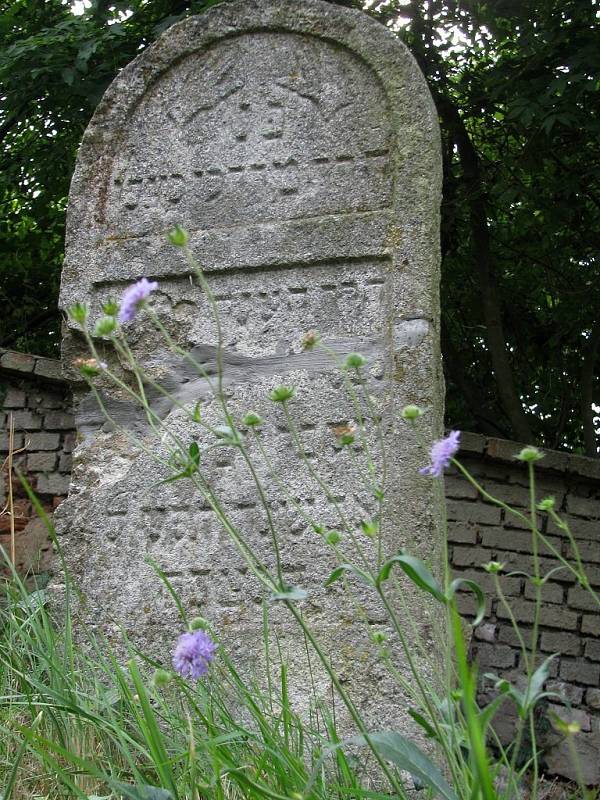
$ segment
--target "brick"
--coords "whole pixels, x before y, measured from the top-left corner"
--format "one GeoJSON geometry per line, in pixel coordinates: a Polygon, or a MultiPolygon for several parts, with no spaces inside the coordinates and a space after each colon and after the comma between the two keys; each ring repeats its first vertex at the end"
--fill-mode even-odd
{"type": "MultiPolygon", "coordinates": [[[[456,603],[459,613],[466,616],[474,616],[477,612],[477,602],[472,594],[462,593],[458,593],[456,596],[456,603]]],[[[491,609],[491,602],[489,598],[486,601],[485,616],[489,616],[491,609]]]]}
{"type": "MultiPolygon", "coordinates": [[[[0,452],[8,452],[9,440],[8,433],[0,433],[0,452]]],[[[13,439],[13,447],[17,449],[22,447],[24,443],[24,435],[21,433],[15,433],[13,439]]]]}
{"type": "Polygon", "coordinates": [[[63,380],[62,371],[62,366],[60,360],[37,357],[34,372],[37,375],[54,380],[63,380]]]}
{"type": "MultiPolygon", "coordinates": [[[[583,562],[591,561],[595,563],[600,563],[600,546],[598,541],[578,541],[577,544],[580,555],[583,562]]],[[[571,545],[568,546],[567,556],[570,560],[574,558],[574,554],[571,545]]]]}
{"type": "Polygon", "coordinates": [[[474,486],[467,481],[464,477],[447,475],[445,478],[445,497],[451,499],[477,499],[478,493],[474,486]]]}
{"type": "Polygon", "coordinates": [[[595,688],[586,690],[586,704],[591,708],[595,710],[600,710],[600,689],[595,688]]]}
{"type": "Polygon", "coordinates": [[[483,453],[486,442],[486,437],[482,435],[468,432],[461,432],[460,443],[460,456],[464,453],[483,453]]]}
{"type": "Polygon", "coordinates": [[[515,484],[491,482],[486,481],[484,487],[488,493],[512,507],[525,508],[529,507],[529,492],[527,488],[515,484]]]}
{"type": "MultiPolygon", "coordinates": [[[[509,645],[514,648],[520,648],[521,645],[515,631],[510,624],[500,624],[498,627],[498,640],[503,643],[509,645]]],[[[531,636],[532,632],[530,628],[526,628],[522,626],[520,628],[520,634],[526,647],[531,647],[531,636]]]]}
{"type": "Polygon", "coordinates": [[[560,666],[560,677],[567,680],[590,685],[597,686],[600,681],[600,664],[591,664],[582,660],[571,661],[567,660],[563,660],[560,666]]]}
{"type": "Polygon", "coordinates": [[[567,497],[567,510],[569,514],[573,514],[585,517],[600,518],[600,498],[594,496],[592,497],[583,497],[570,494],[567,497]]]}
{"type": "MultiPolygon", "coordinates": [[[[529,519],[521,519],[515,515],[508,512],[505,515],[504,528],[521,530],[530,532],[531,528],[529,519]]],[[[543,514],[536,514],[536,521],[538,530],[542,530],[543,518],[543,514]]]]}
{"type": "Polygon", "coordinates": [[[585,656],[589,659],[596,661],[600,661],[600,641],[596,640],[588,640],[585,645],[585,656]]]}
{"type": "Polygon", "coordinates": [[[581,629],[583,634],[590,634],[594,636],[600,637],[600,614],[596,614],[592,615],[584,615],[582,619],[582,625],[581,629]]]}
{"type": "MultiPolygon", "coordinates": [[[[482,545],[493,549],[510,547],[511,551],[516,551],[528,554],[532,553],[533,549],[532,536],[530,532],[516,531],[506,527],[502,528],[482,529],[482,545]]],[[[542,556],[548,556],[553,554],[538,537],[538,553],[542,556]]],[[[551,545],[560,552],[562,545],[561,540],[554,537],[547,537],[551,545]]]]}
{"type": "MultiPolygon", "coordinates": [[[[465,570],[467,571],[456,572],[453,577],[467,579],[475,581],[488,596],[496,597],[496,590],[494,577],[483,570],[465,570]]],[[[510,596],[519,595],[521,591],[521,578],[517,576],[507,576],[500,573],[499,578],[500,586],[503,593],[510,596]]],[[[459,591],[470,591],[465,587],[460,587],[459,591]]]]}
{"type": "Polygon", "coordinates": [[[491,559],[491,555],[490,551],[479,547],[461,547],[455,546],[453,550],[452,563],[457,566],[478,566],[487,562],[491,559]]]}
{"type": "Polygon", "coordinates": [[[568,590],[568,606],[575,608],[590,611],[598,611],[600,614],[600,607],[590,592],[579,586],[574,586],[568,590]]]}
{"type": "Polygon", "coordinates": [[[52,473],[48,475],[40,475],[37,484],[37,492],[40,494],[67,495],[70,483],[70,477],[67,475],[63,475],[55,473],[52,473]]]}
{"type": "Polygon", "coordinates": [[[569,655],[576,656],[580,655],[582,647],[582,643],[578,635],[563,632],[543,631],[541,637],[540,647],[544,652],[551,653],[558,653],[562,655],[569,655]]]}
{"type": "Polygon", "coordinates": [[[29,397],[29,403],[30,407],[41,407],[45,409],[62,409],[65,405],[65,401],[63,396],[63,392],[58,393],[47,390],[43,391],[39,391],[29,397]]]}
{"type": "MultiPolygon", "coordinates": [[[[596,541],[600,540],[600,520],[588,520],[566,514],[560,514],[561,520],[567,524],[571,533],[576,540],[591,540],[596,541]]],[[[548,533],[560,535],[564,537],[567,535],[560,529],[553,520],[548,519],[548,533]]]]}
{"type": "Polygon", "coordinates": [[[16,411],[13,415],[15,429],[20,430],[39,430],[42,426],[42,417],[35,413],[30,411],[16,411]]]}
{"type": "Polygon", "coordinates": [[[51,411],[46,414],[44,418],[44,428],[47,430],[73,430],[75,426],[74,417],[69,413],[57,411],[51,411]]]}
{"type": "Polygon", "coordinates": [[[492,643],[495,641],[496,636],[497,626],[491,623],[486,623],[478,626],[474,629],[474,638],[477,640],[492,643]]]}
{"type": "Polygon", "coordinates": [[[63,441],[63,452],[68,454],[72,453],[76,443],[76,436],[75,432],[65,434],[63,441]]]}
{"type": "MultiPolygon", "coordinates": [[[[565,591],[563,585],[551,581],[544,584],[541,588],[541,598],[543,603],[563,603],[565,591]]],[[[536,594],[536,587],[531,582],[527,581],[525,585],[525,589],[524,594],[527,599],[535,600],[536,594]]]]}
{"type": "MultiPolygon", "coordinates": [[[[573,705],[579,705],[583,699],[584,689],[573,684],[558,680],[559,679],[549,679],[546,684],[546,690],[558,694],[562,698],[563,702],[573,705]]],[[[588,689],[587,693],[594,691],[588,689]]]]}
{"type": "Polygon", "coordinates": [[[57,458],[56,454],[52,452],[40,452],[36,453],[30,453],[27,457],[27,470],[31,472],[49,472],[55,469],[57,458]]]}
{"type": "Polygon", "coordinates": [[[585,477],[598,480],[600,477],[600,460],[592,458],[572,454],[569,456],[568,467],[568,471],[585,477]]]}
{"type": "Polygon", "coordinates": [[[591,731],[591,722],[590,715],[581,709],[566,708],[555,704],[549,703],[548,708],[548,715],[552,724],[552,715],[554,715],[565,723],[569,724],[575,722],[579,724],[582,731],[591,731]]]}
{"type": "MultiPolygon", "coordinates": [[[[505,563],[505,572],[516,571],[521,571],[529,574],[533,574],[533,559],[525,554],[518,553],[505,550],[496,550],[496,560],[505,563]]],[[[566,568],[562,568],[561,570],[554,573],[551,580],[567,584],[572,584],[576,582],[575,576],[566,568]]],[[[553,557],[540,557],[540,568],[542,575],[560,566],[560,563],[553,557]]],[[[511,543],[507,540],[506,547],[511,543]]]]}
{"type": "Polygon", "coordinates": [[[448,524],[448,542],[476,544],[477,539],[477,529],[474,527],[464,523],[454,522],[450,521],[448,524]]]}
{"type": "Polygon", "coordinates": [[[5,351],[0,358],[0,366],[6,369],[25,373],[29,373],[33,372],[35,362],[35,358],[32,356],[27,354],[10,351],[5,351]]]}
{"type": "Polygon", "coordinates": [[[28,437],[29,445],[29,449],[33,451],[42,450],[55,450],[59,447],[60,441],[60,435],[56,433],[39,432],[41,433],[33,433],[28,437]]]}
{"type": "Polygon", "coordinates": [[[494,667],[504,669],[512,668],[515,664],[516,658],[516,654],[514,650],[507,646],[499,644],[481,644],[477,643],[473,649],[474,657],[481,668],[494,667]]]}
{"type": "MultiPolygon", "coordinates": [[[[566,609],[554,606],[544,607],[542,606],[540,610],[540,624],[544,626],[575,631],[578,618],[577,614],[566,609]]],[[[517,622],[533,623],[535,606],[535,603],[524,600],[517,600],[510,603],[512,612],[517,622]]],[[[499,603],[497,611],[497,616],[502,619],[508,619],[508,613],[499,603]]]]}
{"type": "Polygon", "coordinates": [[[447,516],[449,520],[455,520],[486,525],[492,525],[499,524],[501,519],[501,512],[500,508],[477,502],[460,501],[450,500],[447,504],[447,516]]]}
{"type": "Polygon", "coordinates": [[[72,470],[72,455],[64,453],[60,455],[59,464],[59,471],[62,473],[70,473],[72,470]]]}
{"type": "Polygon", "coordinates": [[[25,406],[26,396],[24,391],[13,387],[9,387],[4,397],[3,403],[3,407],[7,409],[16,408],[22,408],[25,406]]]}

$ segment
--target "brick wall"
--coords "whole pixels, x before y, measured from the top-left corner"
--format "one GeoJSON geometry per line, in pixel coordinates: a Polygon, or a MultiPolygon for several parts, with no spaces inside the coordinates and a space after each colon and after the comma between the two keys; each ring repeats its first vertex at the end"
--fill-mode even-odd
{"type": "MultiPolygon", "coordinates": [[[[571,703],[569,707],[557,699],[547,703],[540,717],[540,730],[548,772],[574,778],[564,739],[554,732],[547,712],[581,723],[582,730],[576,739],[586,777],[593,783],[600,783],[600,616],[592,601],[566,570],[554,573],[544,587],[540,642],[541,658],[557,652],[547,689],[558,693],[571,703]]],[[[492,560],[505,563],[505,572],[532,572],[531,537],[526,525],[480,497],[455,470],[446,476],[446,487],[450,558],[455,574],[473,578],[488,591],[487,617],[475,631],[470,650],[480,665],[480,673],[492,672],[518,683],[522,672],[520,650],[505,609],[493,590],[492,579],[481,566],[492,560]]],[[[17,447],[25,447],[15,460],[28,477],[46,510],[51,511],[67,495],[74,435],[69,386],[61,377],[59,361],[0,350],[0,396],[4,427],[13,414],[17,447]]],[[[556,509],[569,522],[594,587],[600,592],[600,461],[550,450],[536,466],[538,500],[550,494],[556,498],[556,509]]],[[[512,506],[525,511],[529,502],[526,468],[513,458],[523,445],[464,432],[460,459],[486,490],[512,506]]],[[[13,480],[18,569],[38,573],[47,569],[50,553],[45,530],[36,518],[19,482],[13,480]]],[[[533,587],[523,576],[502,574],[501,587],[527,639],[532,627],[533,587]]],[[[569,542],[544,515],[540,515],[542,529],[552,544],[564,556],[571,557],[569,542]]],[[[505,742],[511,741],[515,720],[514,709],[507,702],[498,721],[498,731],[505,742]]],[[[9,549],[9,519],[6,514],[0,515],[0,545],[9,549]]],[[[540,552],[544,574],[559,565],[555,557],[542,546],[540,552]]],[[[473,600],[467,593],[459,596],[460,609],[467,615],[473,612],[473,600]]],[[[0,432],[0,461],[6,456],[7,436],[0,432]]],[[[6,501],[6,468],[0,492],[0,506],[6,501]]]]}
{"type": "MultiPolygon", "coordinates": [[[[545,704],[538,726],[548,772],[575,779],[566,742],[553,728],[552,715],[582,725],[576,741],[585,775],[590,783],[600,783],[600,613],[591,596],[578,585],[576,579],[565,568],[555,572],[543,587],[540,623],[540,660],[556,652],[560,655],[552,662],[547,690],[560,694],[572,706],[554,699],[545,704]]],[[[475,629],[471,649],[482,673],[494,673],[518,684],[523,671],[521,651],[507,611],[494,591],[493,578],[481,566],[493,560],[506,564],[504,572],[532,572],[532,538],[526,524],[483,498],[455,469],[446,478],[447,510],[451,561],[455,575],[474,579],[488,592],[487,615],[483,624],[475,629]]],[[[553,495],[559,515],[568,522],[579,549],[591,583],[600,594],[600,461],[561,452],[547,451],[545,458],[536,463],[536,500],[553,495]]],[[[530,504],[526,466],[513,458],[523,445],[464,433],[460,460],[490,494],[525,512],[530,504]]],[[[500,574],[501,587],[527,642],[532,630],[535,587],[521,575],[500,574]]],[[[552,547],[569,560],[573,557],[568,539],[543,513],[539,516],[541,528],[552,547]]],[[[498,730],[505,743],[512,740],[516,716],[514,707],[506,701],[498,730]]],[[[539,551],[543,575],[561,565],[557,557],[542,544],[539,551]]],[[[459,596],[460,609],[467,614],[473,614],[473,598],[466,593],[459,596]]],[[[492,682],[483,680],[484,696],[490,699],[492,682]]]]}
{"type": "MultiPolygon", "coordinates": [[[[60,361],[0,349],[0,415],[2,419],[2,430],[0,434],[0,512],[0,544],[9,554],[11,544],[10,517],[5,506],[8,500],[8,472],[6,460],[8,449],[10,419],[14,424],[14,446],[18,451],[14,457],[14,466],[26,475],[45,510],[51,513],[67,494],[71,469],[71,454],[75,439],[70,387],[61,377],[60,361]]],[[[48,569],[51,552],[45,527],[39,520],[19,479],[13,473],[14,521],[17,568],[24,574],[29,573],[44,574],[48,569]]],[[[3,574],[7,570],[0,565],[0,570],[3,574]]]]}

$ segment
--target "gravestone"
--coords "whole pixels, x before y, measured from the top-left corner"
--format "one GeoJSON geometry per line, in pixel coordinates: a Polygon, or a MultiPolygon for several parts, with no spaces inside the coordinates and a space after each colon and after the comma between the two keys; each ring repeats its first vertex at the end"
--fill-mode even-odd
{"type": "MultiPolygon", "coordinates": [[[[199,490],[187,480],[166,483],[169,435],[199,444],[209,487],[269,570],[276,566],[269,525],[249,467],[235,447],[211,448],[216,438],[186,418],[185,409],[201,408],[203,421],[223,425],[223,413],[213,394],[217,332],[207,297],[192,279],[190,265],[165,234],[177,224],[188,230],[193,254],[203,268],[223,324],[223,390],[266,491],[270,514],[279,533],[284,581],[309,593],[297,606],[316,633],[360,705],[379,727],[404,716],[406,706],[387,682],[368,632],[385,626],[385,613],[364,586],[349,578],[354,604],[346,600],[341,585],[323,586],[338,560],[311,520],[327,530],[349,526],[340,546],[351,552],[354,539],[372,562],[377,563],[377,545],[359,527],[378,513],[372,478],[362,481],[356,463],[365,463],[365,446],[340,447],[335,430],[358,416],[344,389],[344,374],[323,349],[305,353],[300,342],[314,328],[338,359],[359,351],[366,359],[364,386],[355,381],[379,475],[385,457],[386,502],[381,523],[382,553],[392,555],[402,547],[436,565],[441,555],[441,489],[417,471],[428,459],[398,412],[409,402],[428,407],[423,438],[440,435],[443,395],[438,338],[440,150],[436,113],[424,79],[408,51],[388,30],[363,14],[316,0],[237,0],[177,24],[122,71],[107,92],[85,134],[71,188],[61,304],[88,303],[97,318],[101,304],[143,276],[160,283],[151,305],[177,344],[203,366],[208,378],[165,344],[146,311],[125,326],[132,350],[148,375],[147,396],[171,434],[156,433],[126,395],[102,378],[95,381],[117,429],[103,417],[88,389],[78,391],[78,439],[70,498],[61,506],[59,528],[67,563],[87,600],[81,613],[116,643],[121,625],[137,645],[166,662],[182,625],[173,602],[147,560],[157,562],[177,590],[189,615],[207,617],[242,667],[261,669],[263,601],[268,600],[270,634],[289,662],[292,697],[301,705],[310,696],[304,639],[284,604],[271,602],[199,490]],[[297,388],[289,406],[310,467],[302,463],[281,406],[268,401],[268,393],[281,383],[297,388]],[[240,422],[248,410],[261,413],[265,420],[256,438],[240,422]],[[384,432],[382,455],[374,423],[379,418],[384,432]],[[166,387],[178,402],[165,398],[154,384],[166,387]],[[314,472],[330,487],[325,493],[314,472]]],[[[403,621],[409,616],[435,652],[437,612],[410,586],[404,584],[397,601],[403,621]]],[[[71,328],[65,333],[65,361],[87,355],[80,336],[71,328]]],[[[328,682],[318,668],[312,672],[317,696],[329,697],[328,682]]],[[[105,360],[127,380],[127,369],[107,350],[105,360]]]]}

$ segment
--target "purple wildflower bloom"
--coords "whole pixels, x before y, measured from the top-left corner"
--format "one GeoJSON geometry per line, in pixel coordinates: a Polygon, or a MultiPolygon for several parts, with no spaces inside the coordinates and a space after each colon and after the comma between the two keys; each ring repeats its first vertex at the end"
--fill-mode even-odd
{"type": "Polygon", "coordinates": [[[460,445],[459,441],[460,435],[460,431],[451,431],[446,438],[434,442],[430,452],[431,464],[421,469],[420,474],[436,477],[441,477],[445,468],[449,466],[454,455],[459,449],[460,445]]]}
{"type": "Polygon", "coordinates": [[[149,281],[145,278],[144,278],[131,285],[124,293],[122,297],[118,319],[121,324],[132,320],[135,316],[142,303],[148,298],[152,291],[158,289],[158,283],[153,281],[149,281]]]}
{"type": "Polygon", "coordinates": [[[176,671],[185,678],[191,678],[196,680],[203,676],[208,670],[209,663],[214,657],[216,646],[207,633],[202,630],[197,630],[190,633],[184,633],[179,638],[173,656],[173,664],[176,671]]]}

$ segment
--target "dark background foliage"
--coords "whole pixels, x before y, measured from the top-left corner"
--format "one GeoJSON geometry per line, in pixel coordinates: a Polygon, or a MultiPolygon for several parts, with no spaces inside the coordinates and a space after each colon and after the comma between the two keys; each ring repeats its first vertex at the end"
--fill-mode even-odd
{"type": "MultiPolygon", "coordinates": [[[[443,347],[447,386],[447,421],[452,426],[597,455],[598,443],[592,402],[600,403],[598,371],[600,356],[600,288],[597,255],[600,243],[600,45],[598,32],[599,0],[391,0],[367,3],[367,11],[394,30],[411,48],[428,80],[440,117],[444,148],[443,251],[443,347]]],[[[46,354],[59,354],[60,321],[56,305],[62,255],[66,198],[78,143],[97,102],[117,71],[168,27],[188,14],[199,13],[219,0],[96,0],[84,14],[73,15],[68,0],[0,0],[0,296],[3,311],[0,321],[0,346],[46,354]]],[[[345,0],[341,5],[361,7],[361,0],[345,0]]]]}

